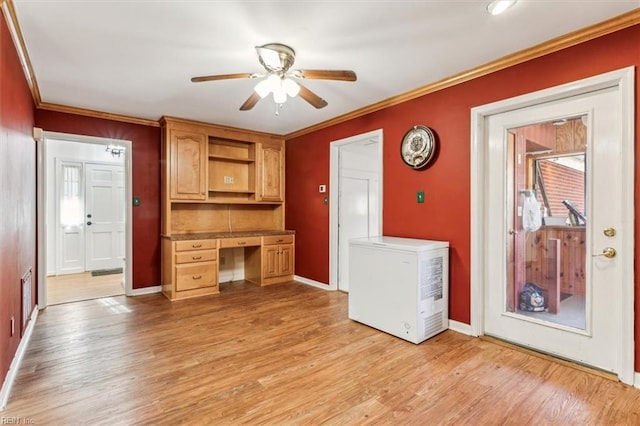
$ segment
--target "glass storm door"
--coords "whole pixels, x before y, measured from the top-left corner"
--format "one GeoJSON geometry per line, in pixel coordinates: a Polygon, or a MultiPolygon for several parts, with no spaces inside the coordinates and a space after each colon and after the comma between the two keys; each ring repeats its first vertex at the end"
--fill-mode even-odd
{"type": "Polygon", "coordinates": [[[488,199],[489,215],[487,247],[490,257],[488,264],[488,282],[485,289],[485,333],[548,353],[613,372],[619,371],[620,330],[622,322],[620,289],[622,274],[617,253],[620,233],[625,232],[625,225],[621,219],[624,200],[621,195],[622,181],[619,165],[622,139],[621,134],[620,108],[613,89],[604,89],[564,100],[495,115],[489,117],[488,199]]]}

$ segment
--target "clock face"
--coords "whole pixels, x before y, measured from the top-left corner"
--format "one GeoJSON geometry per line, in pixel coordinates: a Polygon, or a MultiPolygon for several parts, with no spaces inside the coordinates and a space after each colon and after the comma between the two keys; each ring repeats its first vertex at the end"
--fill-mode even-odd
{"type": "Polygon", "coordinates": [[[407,131],[402,140],[401,145],[401,159],[409,166],[416,169],[426,166],[433,157],[436,145],[435,136],[433,132],[428,127],[422,126],[415,126],[407,131]]]}

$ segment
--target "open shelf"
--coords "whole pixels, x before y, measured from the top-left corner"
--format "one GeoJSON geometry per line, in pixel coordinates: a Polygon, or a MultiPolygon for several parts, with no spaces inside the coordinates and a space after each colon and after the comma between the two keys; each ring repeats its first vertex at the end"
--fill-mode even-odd
{"type": "Polygon", "coordinates": [[[208,190],[209,192],[226,193],[238,193],[249,194],[253,194],[256,192],[253,190],[248,190],[250,189],[244,190],[235,190],[219,188],[209,188],[208,190]]]}
{"type": "Polygon", "coordinates": [[[209,158],[215,158],[223,160],[251,162],[255,162],[255,144],[246,142],[233,141],[209,138],[209,147],[208,154],[209,158]]]}
{"type": "Polygon", "coordinates": [[[246,203],[255,202],[256,177],[256,148],[254,143],[209,138],[208,153],[208,200],[218,203],[246,203]]]}
{"type": "Polygon", "coordinates": [[[228,161],[243,163],[251,163],[255,162],[255,159],[251,158],[241,158],[223,155],[211,154],[207,156],[211,159],[217,159],[221,160],[228,161]]]}

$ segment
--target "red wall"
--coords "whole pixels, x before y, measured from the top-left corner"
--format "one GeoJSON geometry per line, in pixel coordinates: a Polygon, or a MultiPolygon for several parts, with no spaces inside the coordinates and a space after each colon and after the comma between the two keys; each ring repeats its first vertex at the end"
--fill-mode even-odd
{"type": "Polygon", "coordinates": [[[36,126],[48,131],[128,140],[132,142],[132,176],[133,195],[141,198],[141,205],[133,207],[133,289],[160,285],[160,128],[135,124],[124,123],[110,120],[42,110],[36,110],[35,116],[36,126]]]}
{"type": "MultiPolygon", "coordinates": [[[[333,141],[381,128],[384,133],[384,180],[383,231],[385,235],[443,240],[449,240],[451,245],[450,278],[450,319],[470,324],[470,108],[625,67],[640,65],[640,24],[630,28],[449,88],[287,141],[287,183],[286,228],[296,230],[296,275],[327,283],[329,279],[329,234],[328,207],[322,203],[322,194],[317,194],[317,186],[329,182],[329,143],[333,141]],[[424,170],[414,171],[404,165],[399,156],[399,142],[405,131],[414,124],[423,124],[436,130],[440,145],[439,154],[434,163],[424,170]],[[425,204],[417,204],[415,199],[417,190],[425,190],[425,204]]],[[[636,366],[640,367],[640,333],[636,327],[636,366]]],[[[640,247],[640,226],[636,220],[636,248],[640,247]]],[[[640,204],[638,177],[636,177],[636,210],[640,204]]],[[[640,273],[636,272],[636,293],[640,295],[640,273]]],[[[636,105],[636,146],[640,110],[636,105]]],[[[636,69],[636,93],[640,86],[640,80],[636,69]]],[[[640,155],[636,155],[636,167],[640,170],[638,166],[640,155]]],[[[636,306],[636,319],[640,316],[636,306]]]]}
{"type": "Polygon", "coordinates": [[[32,294],[36,295],[36,173],[35,169],[36,153],[32,130],[34,123],[34,103],[4,18],[0,16],[0,353],[0,387],[4,381],[11,362],[20,343],[21,297],[20,279],[30,267],[33,273],[32,294]],[[15,334],[11,336],[10,318],[15,317],[15,334]]]}

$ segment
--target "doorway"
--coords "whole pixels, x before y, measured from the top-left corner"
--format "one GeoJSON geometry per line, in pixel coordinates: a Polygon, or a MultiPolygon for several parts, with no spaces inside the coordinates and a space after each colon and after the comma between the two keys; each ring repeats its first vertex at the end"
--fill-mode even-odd
{"type": "Polygon", "coordinates": [[[487,334],[556,356],[615,373],[624,383],[633,383],[633,202],[633,133],[633,69],[625,69],[562,86],[473,109],[472,172],[472,328],[476,334],[487,334]],[[562,153],[558,152],[560,127],[568,124],[577,133],[584,132],[583,142],[562,153]],[[549,170],[561,168],[565,174],[561,179],[582,181],[558,195],[549,170]],[[553,138],[533,137],[534,129],[553,134],[553,138]]]}
{"type": "Polygon", "coordinates": [[[349,276],[348,241],[353,238],[357,238],[382,235],[382,129],[332,142],[330,150],[331,155],[330,166],[330,251],[330,289],[348,292],[349,284],[349,276]]]}
{"type": "Polygon", "coordinates": [[[38,304],[41,308],[49,305],[131,293],[131,185],[130,141],[117,140],[48,132],[43,132],[38,139],[38,203],[43,207],[38,210],[39,232],[39,291],[38,304]]]}

